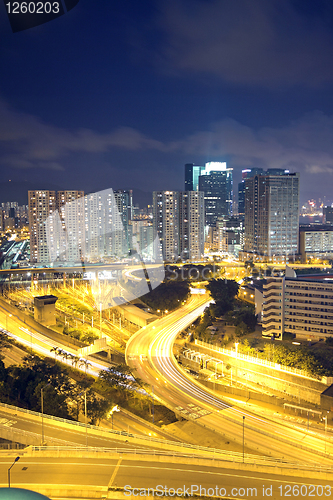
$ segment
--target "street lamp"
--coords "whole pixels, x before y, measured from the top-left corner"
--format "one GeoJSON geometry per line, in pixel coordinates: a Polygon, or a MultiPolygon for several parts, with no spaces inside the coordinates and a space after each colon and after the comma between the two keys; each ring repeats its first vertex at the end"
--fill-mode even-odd
{"type": "Polygon", "coordinates": [[[8,314],[10,315],[6,315],[6,329],[8,332],[8,317],[12,317],[12,314],[8,314]]]}
{"type": "Polygon", "coordinates": [[[100,302],[100,338],[102,338],[102,302],[100,302]]]}
{"type": "Polygon", "coordinates": [[[235,345],[236,355],[236,357],[237,359],[238,349],[239,342],[236,342],[235,345]]]}
{"type": "Polygon", "coordinates": [[[152,384],[152,422],[154,425],[154,387],[152,384]]]}
{"type": "Polygon", "coordinates": [[[10,471],[11,469],[20,458],[20,456],[17,456],[14,461],[13,463],[8,470],[8,488],[12,487],[11,486],[10,483],[10,471]]]}
{"type": "Polygon", "coordinates": [[[52,384],[49,383],[45,385],[41,388],[41,404],[42,422],[42,440],[41,444],[43,447],[44,441],[44,426],[43,421],[44,411],[43,396],[43,392],[46,387],[52,384]]]}
{"type": "Polygon", "coordinates": [[[112,431],[113,429],[113,413],[116,412],[120,412],[120,409],[118,405],[116,405],[110,410],[109,414],[111,415],[112,419],[112,431]]]}
{"type": "Polygon", "coordinates": [[[245,416],[243,416],[243,462],[244,464],[245,456],[244,452],[245,446],[245,416]]]}
{"type": "MultiPolygon", "coordinates": [[[[326,447],[327,431],[327,423],[328,415],[327,415],[323,417],[323,420],[325,420],[325,454],[326,452],[326,447]]],[[[329,413],[328,411],[327,413],[329,413]]]]}

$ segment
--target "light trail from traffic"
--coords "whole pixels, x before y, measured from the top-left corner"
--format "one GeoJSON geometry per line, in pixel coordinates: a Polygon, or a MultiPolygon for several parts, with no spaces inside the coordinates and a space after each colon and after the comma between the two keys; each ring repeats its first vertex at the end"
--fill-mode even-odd
{"type": "Polygon", "coordinates": [[[177,363],[172,352],[174,340],[179,333],[192,323],[194,319],[200,316],[209,302],[206,297],[200,305],[200,299],[193,299],[184,307],[164,318],[155,322],[153,327],[149,326],[139,332],[130,339],[126,352],[126,358],[130,366],[145,382],[154,387],[153,391],[159,400],[175,411],[180,408],[199,407],[204,413],[196,417],[196,422],[206,427],[223,433],[240,443],[243,425],[246,430],[246,446],[255,450],[290,460],[299,460],[301,455],[304,461],[330,463],[328,455],[333,449],[331,441],[319,435],[314,435],[292,427],[286,424],[278,423],[233,406],[223,400],[194,380],[190,379],[186,373],[177,363]],[[147,361],[143,363],[140,357],[146,353],[147,361]],[[327,454],[323,451],[327,448],[327,454]]]}

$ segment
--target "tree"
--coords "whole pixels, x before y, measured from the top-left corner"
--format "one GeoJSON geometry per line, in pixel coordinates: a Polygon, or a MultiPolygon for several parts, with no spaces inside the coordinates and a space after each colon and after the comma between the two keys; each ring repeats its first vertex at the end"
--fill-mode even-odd
{"type": "Polygon", "coordinates": [[[206,287],[210,293],[215,302],[215,313],[221,315],[233,309],[234,303],[235,298],[238,293],[239,286],[237,282],[233,280],[213,279],[208,284],[206,287]]]}
{"type": "Polygon", "coordinates": [[[13,344],[14,344],[14,340],[5,333],[2,331],[0,331],[0,349],[11,348],[12,348],[13,344]]]}

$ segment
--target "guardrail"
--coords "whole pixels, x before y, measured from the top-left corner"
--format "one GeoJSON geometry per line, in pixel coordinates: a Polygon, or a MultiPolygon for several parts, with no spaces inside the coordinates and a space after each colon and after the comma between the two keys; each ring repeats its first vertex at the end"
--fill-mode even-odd
{"type": "Polygon", "coordinates": [[[296,368],[283,365],[260,358],[258,358],[227,349],[217,346],[195,339],[195,345],[197,345],[232,357],[253,363],[259,365],[265,366],[276,369],[282,372],[287,372],[304,377],[310,380],[321,381],[321,378],[315,378],[310,376],[306,371],[302,370],[296,368]]]}
{"type": "Polygon", "coordinates": [[[214,453],[209,457],[204,457],[199,454],[187,454],[179,452],[171,452],[164,450],[148,450],[140,448],[110,448],[88,447],[83,446],[77,447],[49,446],[31,446],[25,449],[26,452],[51,452],[61,453],[72,452],[83,453],[81,452],[92,453],[118,454],[125,455],[160,456],[179,458],[186,458],[227,461],[259,465],[268,465],[306,470],[311,470],[332,472],[333,466],[316,464],[306,464],[295,462],[288,462],[282,459],[261,456],[249,454],[244,454],[244,461],[243,458],[243,453],[234,452],[230,452],[222,450],[214,450],[220,452],[216,454],[214,453]],[[220,454],[228,456],[225,458],[220,454]]]}

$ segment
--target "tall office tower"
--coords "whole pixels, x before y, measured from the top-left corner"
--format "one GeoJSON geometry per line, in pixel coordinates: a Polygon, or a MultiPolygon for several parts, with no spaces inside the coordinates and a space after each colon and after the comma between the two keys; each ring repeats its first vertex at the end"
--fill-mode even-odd
{"type": "Polygon", "coordinates": [[[244,254],[250,254],[267,259],[267,258],[295,256],[298,252],[299,212],[299,173],[285,173],[278,175],[256,175],[245,180],[245,223],[244,254]]]}
{"type": "Polygon", "coordinates": [[[189,164],[185,164],[185,191],[198,191],[199,189],[199,177],[201,173],[205,168],[204,166],[197,166],[192,163],[187,163],[189,164]]]}
{"type": "Polygon", "coordinates": [[[105,257],[111,257],[116,258],[125,257],[123,251],[122,244],[119,244],[120,238],[120,234],[124,232],[121,215],[118,210],[115,196],[112,189],[105,190],[90,194],[84,197],[85,221],[85,247],[87,260],[92,262],[99,261],[105,257]]]}
{"type": "Polygon", "coordinates": [[[59,255],[54,257],[53,261],[60,260],[72,264],[83,259],[85,255],[85,223],[84,200],[84,192],[75,190],[57,191],[57,208],[59,213],[61,224],[61,231],[59,235],[60,247],[59,255]]]}
{"type": "Polygon", "coordinates": [[[229,217],[232,213],[233,183],[232,168],[227,168],[226,162],[210,162],[205,164],[205,169],[201,171],[201,175],[199,177],[199,190],[204,192],[206,219],[206,224],[211,227],[215,227],[218,217],[229,217]]]}
{"type": "Polygon", "coordinates": [[[114,191],[114,195],[117,208],[122,220],[123,230],[114,234],[114,241],[115,253],[118,255],[128,255],[130,250],[132,247],[132,234],[130,222],[133,218],[133,194],[132,190],[118,190],[114,191]]]}
{"type": "Polygon", "coordinates": [[[30,261],[33,262],[44,263],[52,261],[50,254],[50,244],[54,249],[57,245],[58,225],[58,221],[53,219],[53,215],[56,210],[56,195],[55,191],[42,190],[38,191],[28,191],[29,220],[30,238],[30,261]],[[45,224],[48,219],[49,224],[48,239],[45,224]]]}
{"type": "Polygon", "coordinates": [[[201,259],[204,253],[204,236],[205,220],[204,197],[204,193],[195,191],[187,191],[179,193],[179,227],[180,255],[183,260],[194,260],[201,259]]]}
{"type": "MultiPolygon", "coordinates": [[[[178,258],[179,254],[179,192],[175,191],[155,191],[153,194],[153,219],[154,235],[159,237],[162,247],[163,260],[174,260],[178,258]]],[[[159,245],[156,245],[154,252],[155,259],[159,259],[159,245]]]]}
{"type": "Polygon", "coordinates": [[[263,173],[263,169],[261,168],[253,168],[249,169],[243,169],[242,172],[242,180],[238,185],[238,214],[245,214],[245,179],[249,178],[255,175],[262,175],[263,173]]]}

